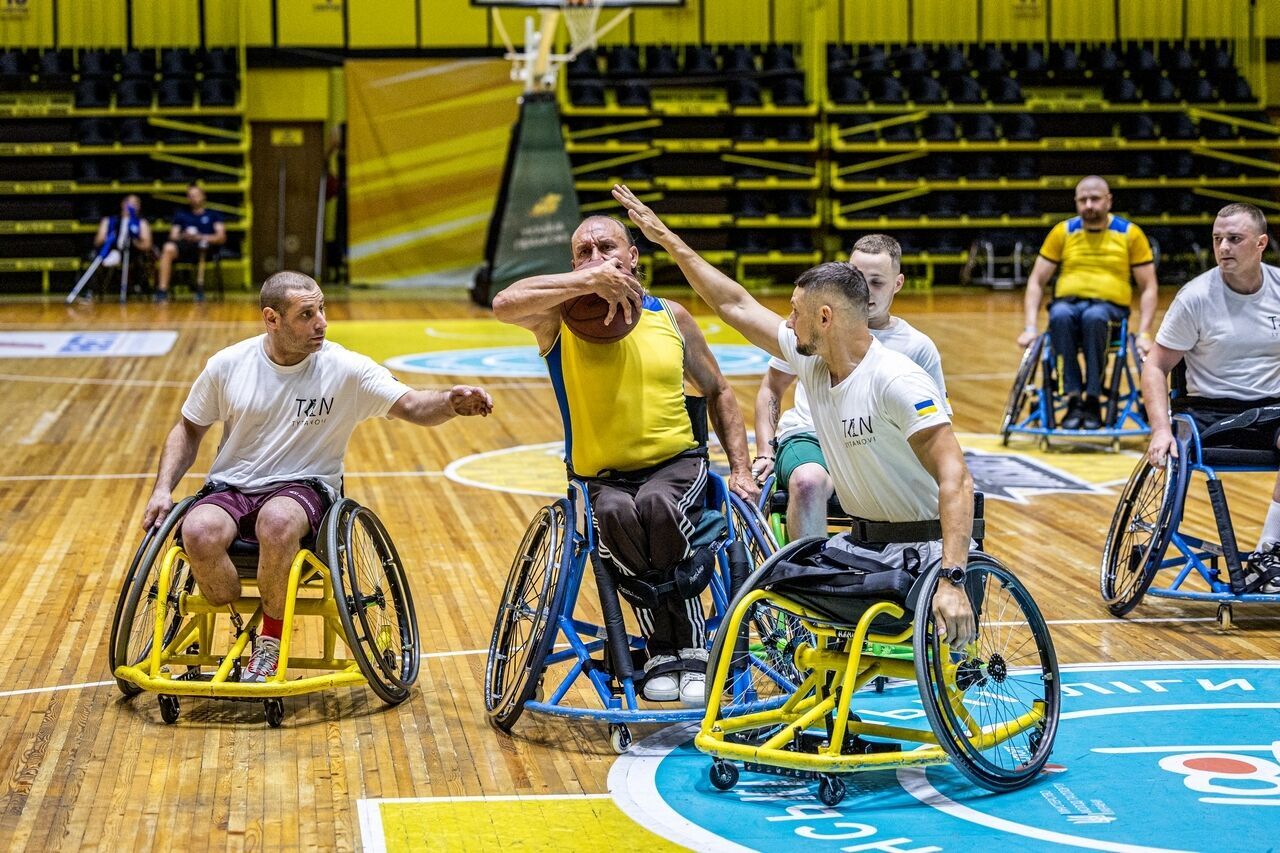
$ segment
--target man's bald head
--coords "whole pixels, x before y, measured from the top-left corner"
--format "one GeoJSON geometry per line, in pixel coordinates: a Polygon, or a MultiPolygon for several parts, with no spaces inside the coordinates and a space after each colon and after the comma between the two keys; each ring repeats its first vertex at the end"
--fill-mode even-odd
{"type": "Polygon", "coordinates": [[[1100,230],[1106,227],[1112,203],[1112,199],[1109,186],[1101,176],[1091,175],[1082,179],[1076,186],[1075,197],[1077,211],[1087,230],[1100,230]]]}
{"type": "Polygon", "coordinates": [[[269,277],[262,286],[260,293],[260,308],[270,307],[280,315],[284,315],[289,301],[289,294],[294,291],[320,291],[319,284],[312,278],[296,271],[281,271],[269,277]]]}

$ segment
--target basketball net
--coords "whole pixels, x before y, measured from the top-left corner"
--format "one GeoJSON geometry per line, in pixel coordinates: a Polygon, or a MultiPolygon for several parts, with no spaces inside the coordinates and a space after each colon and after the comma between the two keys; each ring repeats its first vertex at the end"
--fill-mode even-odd
{"type": "Polygon", "coordinates": [[[513,62],[512,79],[523,82],[526,93],[554,91],[559,67],[574,60],[582,53],[595,47],[599,39],[624,21],[630,13],[631,8],[623,8],[603,26],[599,26],[599,19],[604,0],[559,0],[559,7],[539,8],[539,21],[536,27],[531,17],[525,19],[525,46],[523,51],[517,51],[506,31],[497,9],[491,10],[495,27],[506,48],[506,58],[513,62]],[[569,38],[569,51],[565,53],[552,53],[556,31],[560,18],[564,19],[569,38]]]}

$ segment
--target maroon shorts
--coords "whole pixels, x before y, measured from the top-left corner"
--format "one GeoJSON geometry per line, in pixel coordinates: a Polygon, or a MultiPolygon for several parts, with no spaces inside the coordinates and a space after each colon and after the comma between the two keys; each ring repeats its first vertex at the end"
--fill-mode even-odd
{"type": "Polygon", "coordinates": [[[309,535],[317,532],[329,502],[326,496],[310,485],[302,483],[287,483],[271,491],[248,495],[233,488],[222,489],[197,500],[190,509],[206,504],[215,505],[227,512],[237,524],[239,538],[256,543],[256,522],[259,511],[270,499],[279,496],[291,498],[302,507],[310,523],[309,535]]]}

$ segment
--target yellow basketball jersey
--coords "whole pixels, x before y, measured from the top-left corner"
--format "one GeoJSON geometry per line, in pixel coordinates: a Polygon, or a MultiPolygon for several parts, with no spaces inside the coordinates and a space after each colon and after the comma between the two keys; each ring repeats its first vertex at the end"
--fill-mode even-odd
{"type": "Polygon", "coordinates": [[[625,339],[606,345],[579,340],[563,323],[555,343],[544,354],[565,426],[566,454],[576,475],[592,477],[606,470],[629,471],[650,467],[697,446],[684,402],[684,340],[664,301],[646,294],[638,324],[625,339]]]}
{"type": "Polygon", "coordinates": [[[1151,246],[1138,225],[1111,214],[1107,227],[1098,231],[1086,230],[1079,216],[1058,223],[1045,239],[1039,255],[1061,266],[1054,296],[1103,300],[1127,307],[1132,299],[1131,267],[1153,262],[1151,246]]]}

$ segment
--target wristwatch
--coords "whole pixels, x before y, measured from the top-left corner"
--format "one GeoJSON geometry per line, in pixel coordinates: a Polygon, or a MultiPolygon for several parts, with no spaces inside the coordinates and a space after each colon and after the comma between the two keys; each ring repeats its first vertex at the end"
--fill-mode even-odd
{"type": "Polygon", "coordinates": [[[939,576],[940,580],[946,580],[957,586],[963,585],[966,577],[966,568],[959,566],[944,566],[939,569],[939,576]]]}

